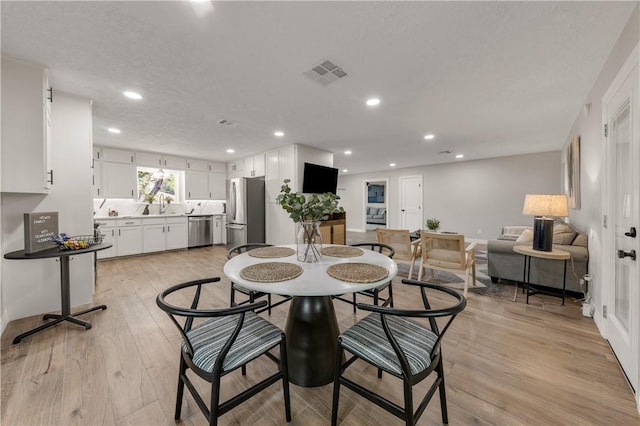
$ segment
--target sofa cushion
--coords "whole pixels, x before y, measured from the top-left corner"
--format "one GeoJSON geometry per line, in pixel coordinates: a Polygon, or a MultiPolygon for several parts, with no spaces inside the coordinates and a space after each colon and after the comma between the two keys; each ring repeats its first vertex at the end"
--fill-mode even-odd
{"type": "Polygon", "coordinates": [[[572,243],[573,247],[574,246],[588,247],[588,238],[586,234],[580,233],[576,236],[576,237],[572,243]]]}
{"type": "Polygon", "coordinates": [[[533,231],[530,229],[525,229],[516,240],[516,242],[532,242],[533,240],[533,231]]]}
{"type": "Polygon", "coordinates": [[[577,232],[569,225],[565,223],[557,223],[554,225],[553,236],[553,244],[570,245],[574,240],[577,234],[577,232]]]}

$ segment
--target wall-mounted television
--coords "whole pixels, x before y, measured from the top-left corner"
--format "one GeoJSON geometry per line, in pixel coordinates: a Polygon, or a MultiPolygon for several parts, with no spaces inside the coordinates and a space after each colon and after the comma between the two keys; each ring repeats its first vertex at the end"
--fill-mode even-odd
{"type": "Polygon", "coordinates": [[[335,194],[337,189],[338,169],[304,162],[304,166],[302,192],[305,193],[313,193],[320,194],[329,192],[335,194]]]}

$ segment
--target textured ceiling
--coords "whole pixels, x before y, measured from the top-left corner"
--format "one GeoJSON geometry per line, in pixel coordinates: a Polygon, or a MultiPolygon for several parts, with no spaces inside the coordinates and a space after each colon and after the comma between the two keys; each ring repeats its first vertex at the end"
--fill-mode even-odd
{"type": "Polygon", "coordinates": [[[598,74],[637,2],[217,2],[212,3],[163,2],[21,2],[1,1],[2,53],[48,66],[54,89],[94,99],[94,143],[225,161],[291,143],[302,143],[335,152],[334,165],[351,173],[386,169],[392,160],[399,167],[454,161],[454,154],[464,153],[465,160],[560,149],[598,74]],[[327,57],[348,72],[347,77],[324,87],[302,75],[313,65],[327,57]],[[139,91],[145,99],[135,103],[121,96],[124,89],[139,91]],[[375,94],[383,101],[377,108],[366,108],[364,101],[375,94]],[[227,128],[216,124],[221,118],[235,121],[239,125],[227,128]],[[121,135],[108,134],[106,127],[120,127],[121,135]],[[283,139],[272,136],[276,128],[287,132],[283,139]],[[425,133],[435,133],[434,141],[422,140],[425,133]],[[344,149],[354,150],[352,156],[344,156],[344,149]],[[226,148],[235,148],[236,154],[226,154],[226,148]],[[437,154],[446,149],[452,154],[437,154]]]}

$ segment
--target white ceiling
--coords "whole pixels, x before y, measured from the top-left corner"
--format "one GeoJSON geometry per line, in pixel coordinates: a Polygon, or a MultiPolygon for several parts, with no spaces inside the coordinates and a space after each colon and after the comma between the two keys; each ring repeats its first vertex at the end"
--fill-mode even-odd
{"type": "Polygon", "coordinates": [[[1,1],[2,53],[49,66],[53,89],[94,99],[94,144],[226,161],[296,142],[335,152],[334,165],[351,173],[386,169],[391,161],[402,167],[455,161],[454,154],[463,153],[466,160],[560,149],[598,74],[637,2],[219,2],[199,4],[190,2],[15,2],[1,1]],[[325,57],[342,67],[348,76],[324,88],[302,74],[325,57]],[[124,89],[139,91],[145,100],[133,102],[121,96],[124,89]],[[364,106],[366,98],[376,95],[383,101],[376,109],[364,106]],[[220,118],[238,122],[236,128],[217,125],[220,118]],[[108,134],[106,127],[120,127],[121,135],[108,134]],[[287,133],[280,140],[272,135],[277,128],[287,133]],[[432,142],[422,139],[429,131],[437,136],[432,142]],[[235,148],[236,154],[226,154],[226,148],[235,148]],[[342,153],[346,148],[354,151],[349,157],[342,153]]]}

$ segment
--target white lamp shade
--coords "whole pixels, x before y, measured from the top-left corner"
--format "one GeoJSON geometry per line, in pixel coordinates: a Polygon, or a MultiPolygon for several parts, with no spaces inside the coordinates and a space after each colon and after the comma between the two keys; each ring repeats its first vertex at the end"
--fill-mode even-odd
{"type": "Polygon", "coordinates": [[[523,215],[543,216],[552,217],[568,217],[568,200],[566,194],[526,194],[523,210],[523,215]]]}

